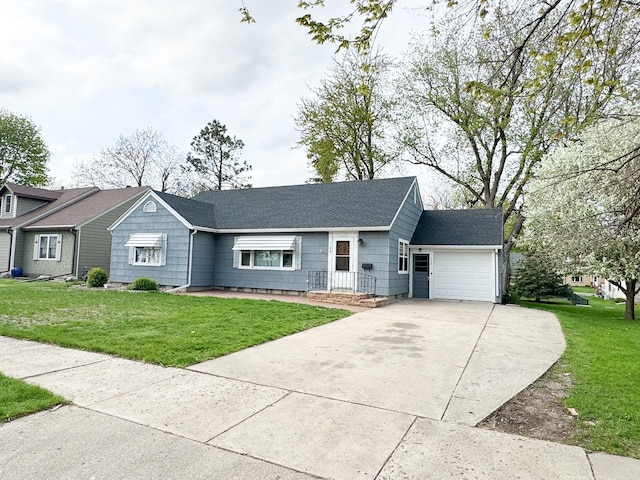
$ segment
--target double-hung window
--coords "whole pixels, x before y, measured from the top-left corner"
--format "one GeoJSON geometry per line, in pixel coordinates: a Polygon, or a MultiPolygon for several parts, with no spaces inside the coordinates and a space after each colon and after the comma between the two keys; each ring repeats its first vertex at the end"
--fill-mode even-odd
{"type": "Polygon", "coordinates": [[[131,235],[125,246],[129,247],[129,264],[133,265],[148,266],[161,266],[166,264],[166,248],[167,238],[166,234],[160,233],[137,233],[131,235]]]}
{"type": "Polygon", "coordinates": [[[301,237],[291,236],[246,236],[235,238],[233,250],[234,252],[234,267],[242,269],[296,270],[300,268],[300,257],[301,237]]]}
{"type": "Polygon", "coordinates": [[[12,195],[10,194],[6,194],[3,199],[3,210],[1,210],[5,213],[11,213],[12,211],[12,195]]]}
{"type": "Polygon", "coordinates": [[[398,244],[398,273],[404,274],[408,273],[409,255],[409,242],[403,239],[399,239],[398,244]]]}
{"type": "Polygon", "coordinates": [[[39,235],[36,235],[34,249],[34,260],[54,260],[59,261],[61,257],[61,250],[62,236],[58,234],[43,234],[39,235]]]}

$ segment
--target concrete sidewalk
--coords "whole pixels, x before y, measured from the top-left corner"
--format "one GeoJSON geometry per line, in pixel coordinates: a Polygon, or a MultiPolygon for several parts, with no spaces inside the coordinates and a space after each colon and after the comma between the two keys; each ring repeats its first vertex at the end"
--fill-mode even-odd
{"type": "Polygon", "coordinates": [[[602,454],[589,454],[579,448],[473,428],[475,424],[543,373],[561,354],[565,345],[557,320],[544,312],[482,303],[407,301],[373,310],[183,370],[149,365],[104,355],[0,337],[0,372],[45,387],[73,401],[74,405],[0,424],[0,470],[3,478],[79,478],[362,479],[513,479],[587,479],[604,480],[640,478],[640,461],[602,454]]]}

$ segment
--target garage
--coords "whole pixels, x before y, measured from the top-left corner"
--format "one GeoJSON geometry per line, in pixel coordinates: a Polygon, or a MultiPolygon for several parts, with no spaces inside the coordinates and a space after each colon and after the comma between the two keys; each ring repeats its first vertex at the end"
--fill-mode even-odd
{"type": "Polygon", "coordinates": [[[486,301],[494,302],[496,298],[495,289],[495,264],[493,252],[475,251],[477,252],[434,252],[433,256],[432,287],[433,298],[440,299],[452,299],[486,301]]]}
{"type": "Polygon", "coordinates": [[[423,211],[409,246],[412,268],[410,272],[410,296],[416,298],[426,298],[499,302],[501,295],[500,281],[501,277],[503,238],[503,215],[501,209],[423,211]]]}

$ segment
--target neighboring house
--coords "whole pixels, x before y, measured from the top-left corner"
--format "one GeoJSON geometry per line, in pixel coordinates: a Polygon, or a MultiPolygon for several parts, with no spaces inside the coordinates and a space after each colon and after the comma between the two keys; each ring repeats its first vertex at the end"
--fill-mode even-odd
{"type": "Polygon", "coordinates": [[[605,279],[600,278],[594,274],[574,274],[572,275],[568,275],[564,277],[564,284],[571,286],[589,286],[595,288],[597,288],[601,286],[604,280],[605,279]]]}
{"type": "MultiPolygon", "coordinates": [[[[489,211],[490,223],[484,224],[488,214],[480,210],[466,212],[465,219],[472,219],[472,227],[460,227],[474,236],[457,245],[432,243],[411,245],[418,224],[432,221],[424,213],[417,181],[414,177],[388,179],[204,192],[190,199],[157,192],[148,192],[110,227],[113,239],[110,278],[111,282],[130,283],[138,277],[152,278],[161,285],[186,289],[208,289],[213,288],[288,293],[318,290],[366,292],[388,297],[402,297],[412,294],[410,280],[415,277],[416,261],[420,266],[425,254],[431,253],[430,262],[436,262],[428,273],[432,277],[428,297],[478,299],[497,302],[499,296],[499,267],[496,259],[501,249],[502,221],[498,226],[494,220],[497,212],[489,211]],[[479,242],[476,229],[491,230],[491,244],[479,242]],[[450,259],[466,272],[461,276],[443,267],[450,259]],[[486,282],[489,286],[480,289],[474,282],[486,282]],[[465,287],[450,288],[462,280],[465,287]]],[[[444,212],[453,222],[458,220],[458,213],[444,212]]]]}
{"type": "Polygon", "coordinates": [[[6,183],[0,190],[2,214],[0,218],[0,272],[18,267],[26,276],[49,275],[55,276],[70,275],[81,277],[88,268],[99,266],[109,270],[111,241],[107,228],[131,206],[149,187],[143,187],[103,190],[93,187],[58,190],[48,190],[6,183]]]}
{"type": "MultiPolygon", "coordinates": [[[[619,300],[624,301],[626,298],[626,294],[618,287],[614,285],[608,280],[604,280],[600,289],[599,288],[599,292],[605,299],[612,300],[619,300]]],[[[635,295],[635,303],[640,303],[640,292],[635,295]]]]}

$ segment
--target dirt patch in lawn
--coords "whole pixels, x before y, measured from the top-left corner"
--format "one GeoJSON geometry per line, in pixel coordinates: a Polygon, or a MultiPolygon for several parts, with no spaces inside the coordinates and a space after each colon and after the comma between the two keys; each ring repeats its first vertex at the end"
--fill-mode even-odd
{"type": "Polygon", "coordinates": [[[535,382],[478,424],[477,427],[551,441],[567,443],[577,429],[576,420],[562,403],[562,399],[567,397],[572,386],[571,376],[560,361],[535,382]]]}

